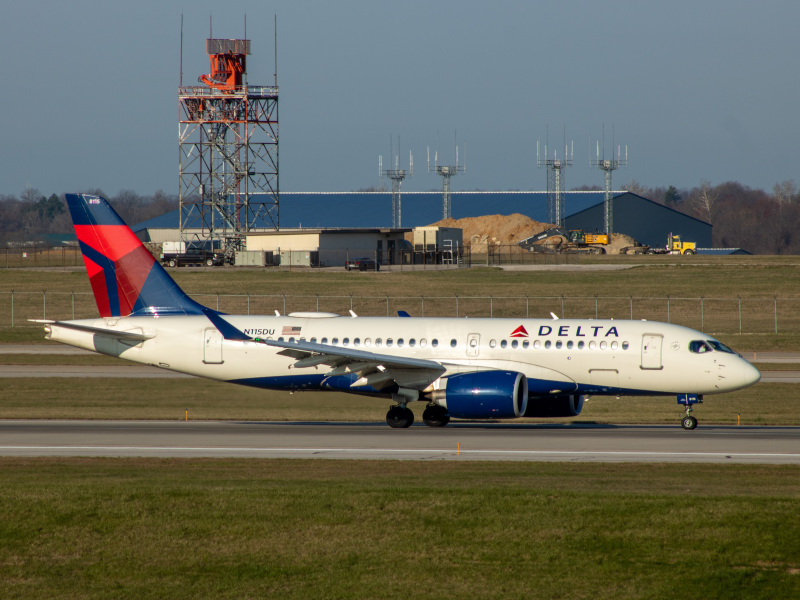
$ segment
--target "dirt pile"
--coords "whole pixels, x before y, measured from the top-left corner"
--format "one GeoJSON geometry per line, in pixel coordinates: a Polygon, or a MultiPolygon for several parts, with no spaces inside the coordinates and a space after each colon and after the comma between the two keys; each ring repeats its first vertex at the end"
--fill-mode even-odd
{"type": "MultiPolygon", "coordinates": [[[[463,244],[471,246],[473,251],[479,252],[489,244],[494,246],[501,245],[512,245],[555,226],[551,224],[539,222],[519,213],[509,215],[490,215],[457,219],[447,219],[431,224],[433,226],[462,228],[463,234],[463,244]]],[[[635,240],[629,236],[622,234],[611,234],[610,243],[606,248],[606,254],[618,254],[620,248],[635,245],[635,240]]]]}

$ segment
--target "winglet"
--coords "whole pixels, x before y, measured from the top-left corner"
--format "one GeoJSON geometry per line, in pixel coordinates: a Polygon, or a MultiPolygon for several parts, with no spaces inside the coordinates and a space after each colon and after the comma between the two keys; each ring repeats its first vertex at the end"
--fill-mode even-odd
{"type": "Polygon", "coordinates": [[[398,317],[410,317],[410,314],[407,312],[403,310],[399,310],[397,311],[398,317]]]}

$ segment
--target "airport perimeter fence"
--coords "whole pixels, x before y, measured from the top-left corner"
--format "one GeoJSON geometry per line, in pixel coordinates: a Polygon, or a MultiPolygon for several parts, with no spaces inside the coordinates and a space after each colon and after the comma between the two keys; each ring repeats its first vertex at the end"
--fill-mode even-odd
{"type": "MultiPolygon", "coordinates": [[[[293,312],[329,312],[348,316],[351,310],[359,316],[394,316],[401,310],[418,317],[553,318],[626,319],[662,321],[682,325],[714,334],[800,334],[800,298],[761,297],[693,298],[672,297],[592,296],[393,296],[253,294],[190,294],[197,302],[229,314],[262,315],[287,314],[293,312]]],[[[0,292],[0,327],[24,327],[37,326],[30,319],[64,320],[96,318],[98,314],[93,295],[87,292],[0,292]]]]}
{"type": "MultiPolygon", "coordinates": [[[[388,252],[380,253],[374,250],[327,250],[323,252],[306,252],[296,251],[283,253],[279,267],[291,269],[315,269],[320,267],[344,269],[346,263],[357,257],[367,257],[379,265],[379,269],[387,271],[426,270],[445,270],[469,267],[512,265],[551,265],[580,264],[583,255],[572,253],[538,253],[528,252],[515,245],[495,245],[487,247],[474,248],[467,246],[458,253],[396,251],[392,253],[390,262],[388,252]]],[[[83,267],[83,261],[78,247],[33,247],[10,247],[0,248],[0,269],[25,268],[60,268],[83,267]]],[[[267,268],[275,268],[270,264],[267,268]]],[[[157,249],[151,249],[157,254],[157,249]]]]}

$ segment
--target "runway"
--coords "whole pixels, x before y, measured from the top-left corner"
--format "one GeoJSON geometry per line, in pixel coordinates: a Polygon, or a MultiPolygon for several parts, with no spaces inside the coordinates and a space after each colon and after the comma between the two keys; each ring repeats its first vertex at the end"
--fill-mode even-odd
{"type": "Polygon", "coordinates": [[[0,421],[0,456],[119,457],[305,458],[334,459],[535,461],[586,462],[800,464],[800,427],[725,427],[703,426],[689,433],[676,426],[537,425],[458,423],[440,429],[417,425],[407,430],[394,430],[381,423],[162,422],[129,421],[0,421]]]}

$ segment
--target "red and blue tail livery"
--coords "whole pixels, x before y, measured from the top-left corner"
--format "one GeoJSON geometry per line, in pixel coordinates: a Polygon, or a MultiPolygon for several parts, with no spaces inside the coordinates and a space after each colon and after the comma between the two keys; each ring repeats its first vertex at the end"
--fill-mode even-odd
{"type": "Polygon", "coordinates": [[[204,308],[184,293],[105,199],[98,196],[86,194],[66,194],[66,198],[99,312],[101,317],[126,316],[137,313],[162,314],[167,313],[202,314],[204,308]]]}

